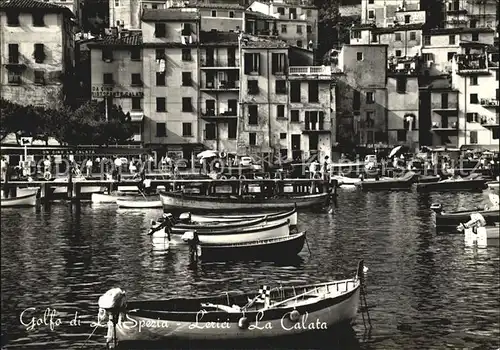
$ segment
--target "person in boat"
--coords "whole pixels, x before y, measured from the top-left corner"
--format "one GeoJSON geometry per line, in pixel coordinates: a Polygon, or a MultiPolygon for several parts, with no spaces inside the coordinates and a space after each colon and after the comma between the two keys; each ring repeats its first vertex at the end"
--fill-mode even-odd
{"type": "Polygon", "coordinates": [[[168,213],[164,213],[160,219],[158,219],[158,222],[152,222],[152,226],[150,230],[149,235],[151,235],[156,232],[164,228],[168,236],[168,240],[170,240],[170,228],[173,224],[173,218],[172,214],[168,213]]]}
{"type": "Polygon", "coordinates": [[[198,235],[196,231],[193,231],[193,238],[189,240],[188,241],[189,248],[190,262],[193,263],[198,261],[198,246],[200,242],[199,239],[198,235]]]}

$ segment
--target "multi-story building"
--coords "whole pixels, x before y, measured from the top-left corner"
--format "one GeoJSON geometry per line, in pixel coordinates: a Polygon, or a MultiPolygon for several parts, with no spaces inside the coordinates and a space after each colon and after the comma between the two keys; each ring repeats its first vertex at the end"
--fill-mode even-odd
{"type": "Polygon", "coordinates": [[[144,144],[153,147],[164,147],[168,152],[181,158],[190,159],[192,152],[201,147],[203,124],[199,122],[198,114],[200,109],[199,90],[200,86],[199,61],[200,17],[198,11],[189,9],[182,10],[162,9],[155,10],[145,9],[142,19],[143,48],[144,96],[144,144]]]}
{"type": "Polygon", "coordinates": [[[240,44],[242,63],[240,78],[240,95],[241,111],[238,128],[238,154],[249,154],[259,152],[279,154],[284,158],[305,159],[312,155],[331,156],[332,143],[336,141],[334,135],[335,121],[335,86],[333,82],[330,67],[312,66],[312,53],[299,52],[282,41],[245,36],[240,44]]]}
{"type": "MultiPolygon", "coordinates": [[[[196,4],[182,6],[183,8],[190,9],[197,9],[199,13],[201,30],[206,31],[218,31],[222,32],[239,31],[243,29],[245,7],[238,4],[226,3],[194,3],[196,4]]],[[[177,9],[180,7],[172,7],[177,9]]]]}
{"type": "MultiPolygon", "coordinates": [[[[141,6],[142,0],[108,0],[109,8],[109,23],[110,27],[121,27],[129,29],[136,29],[140,28],[141,23],[140,18],[142,10],[141,6]]],[[[144,5],[146,6],[150,5],[152,9],[155,4],[157,8],[162,8],[166,2],[163,1],[153,4],[153,0],[144,5]]]]}
{"type": "Polygon", "coordinates": [[[247,10],[247,15],[250,11],[270,16],[267,18],[261,18],[261,24],[253,23],[258,15],[250,15],[248,22],[245,23],[245,32],[252,34],[258,34],[259,31],[267,31],[273,33],[281,39],[292,45],[312,50],[317,48],[318,38],[318,8],[308,1],[291,1],[275,0],[270,2],[255,1],[251,3],[247,10]],[[277,20],[270,25],[271,17],[277,20]]]}
{"type": "Polygon", "coordinates": [[[0,97],[20,103],[56,108],[62,105],[66,98],[70,86],[74,63],[74,50],[73,15],[68,8],[50,3],[32,0],[10,0],[0,2],[0,41],[1,45],[0,66],[0,97]]]}
{"type": "Polygon", "coordinates": [[[416,11],[420,10],[420,0],[361,0],[361,24],[372,24],[378,27],[388,27],[394,25],[396,20],[398,11],[416,11]]]}
{"type": "Polygon", "coordinates": [[[144,106],[143,99],[144,95],[143,86],[143,68],[142,35],[131,33],[120,33],[119,36],[111,36],[96,40],[87,44],[90,51],[91,95],[92,99],[99,101],[104,101],[107,107],[107,111],[114,105],[121,107],[125,113],[130,113],[131,119],[134,125],[134,131],[133,142],[142,142],[142,127],[144,115],[144,106]]]}
{"type": "Polygon", "coordinates": [[[486,28],[498,28],[498,0],[450,0],[448,1],[443,1],[443,10],[445,22],[445,27],[449,28],[454,27],[462,27],[477,28],[481,27],[486,28]]]}
{"type": "Polygon", "coordinates": [[[81,25],[81,14],[82,16],[81,9],[83,1],[81,0],[68,0],[70,1],[62,0],[43,0],[44,2],[48,2],[52,3],[56,5],[67,7],[75,16],[75,19],[79,22],[77,23],[81,25]]]}

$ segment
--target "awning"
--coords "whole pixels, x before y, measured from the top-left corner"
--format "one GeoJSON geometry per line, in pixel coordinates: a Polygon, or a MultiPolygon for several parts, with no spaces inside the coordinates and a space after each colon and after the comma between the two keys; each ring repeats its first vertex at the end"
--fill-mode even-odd
{"type": "Polygon", "coordinates": [[[472,145],[462,145],[460,148],[461,151],[483,152],[485,151],[498,152],[500,148],[499,144],[486,145],[482,145],[474,144],[472,145]]]}
{"type": "Polygon", "coordinates": [[[133,122],[142,122],[142,121],[144,117],[144,113],[142,111],[140,112],[130,112],[131,120],[133,122]]]}

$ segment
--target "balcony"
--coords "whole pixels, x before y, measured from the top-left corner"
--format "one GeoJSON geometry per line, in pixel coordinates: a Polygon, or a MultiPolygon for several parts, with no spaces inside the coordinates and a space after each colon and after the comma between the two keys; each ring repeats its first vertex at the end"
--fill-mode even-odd
{"type": "Polygon", "coordinates": [[[485,54],[459,54],[454,57],[457,66],[456,71],[459,74],[479,74],[483,73],[488,74],[488,70],[487,59],[485,54]]]}
{"type": "Polygon", "coordinates": [[[292,79],[297,78],[301,79],[305,78],[318,79],[325,79],[330,80],[332,73],[331,66],[290,66],[288,70],[289,78],[292,79]]]}
{"type": "Polygon", "coordinates": [[[419,56],[407,57],[397,57],[393,56],[388,59],[388,73],[398,75],[410,75],[418,73],[419,65],[419,56]]]}
{"type": "Polygon", "coordinates": [[[219,81],[214,80],[210,81],[206,81],[205,86],[200,88],[201,91],[209,92],[212,91],[239,91],[239,81],[219,81]]]}
{"type": "Polygon", "coordinates": [[[496,108],[500,107],[500,102],[498,99],[486,98],[482,98],[480,101],[481,106],[485,107],[486,108],[496,108]]]}
{"type": "Polygon", "coordinates": [[[331,124],[328,122],[322,122],[324,123],[318,122],[311,122],[307,123],[302,124],[302,133],[305,134],[330,134],[331,132],[331,124]]]}
{"type": "Polygon", "coordinates": [[[441,123],[439,122],[433,122],[431,128],[431,130],[437,133],[458,133],[458,123],[454,117],[455,120],[452,121],[445,118],[443,118],[441,123]]]}
{"type": "Polygon", "coordinates": [[[206,111],[201,113],[201,118],[207,121],[227,121],[233,119],[237,119],[237,111],[226,111],[219,113],[212,109],[207,109],[206,111]]]}
{"type": "Polygon", "coordinates": [[[223,61],[224,60],[216,60],[210,59],[208,60],[202,60],[201,63],[201,68],[207,70],[211,69],[218,70],[235,70],[239,69],[239,61],[235,59],[231,59],[223,61]]]}
{"type": "Polygon", "coordinates": [[[500,117],[498,116],[482,116],[481,119],[481,125],[486,128],[497,128],[499,127],[500,117]]]}
{"type": "Polygon", "coordinates": [[[442,116],[457,116],[458,114],[458,107],[454,107],[450,105],[441,105],[441,106],[433,108],[432,107],[432,111],[441,115],[442,116]]]}

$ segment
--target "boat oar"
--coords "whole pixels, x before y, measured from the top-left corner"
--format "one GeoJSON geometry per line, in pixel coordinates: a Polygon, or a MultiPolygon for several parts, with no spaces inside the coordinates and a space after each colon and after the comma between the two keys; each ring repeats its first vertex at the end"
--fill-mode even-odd
{"type": "Polygon", "coordinates": [[[139,189],[139,193],[143,196],[146,201],[147,199],[145,195],[142,191],[143,190],[139,189]]]}
{"type": "Polygon", "coordinates": [[[310,250],[309,244],[307,239],[307,235],[305,238],[305,241],[310,255],[312,255],[311,248],[310,250]]]}

